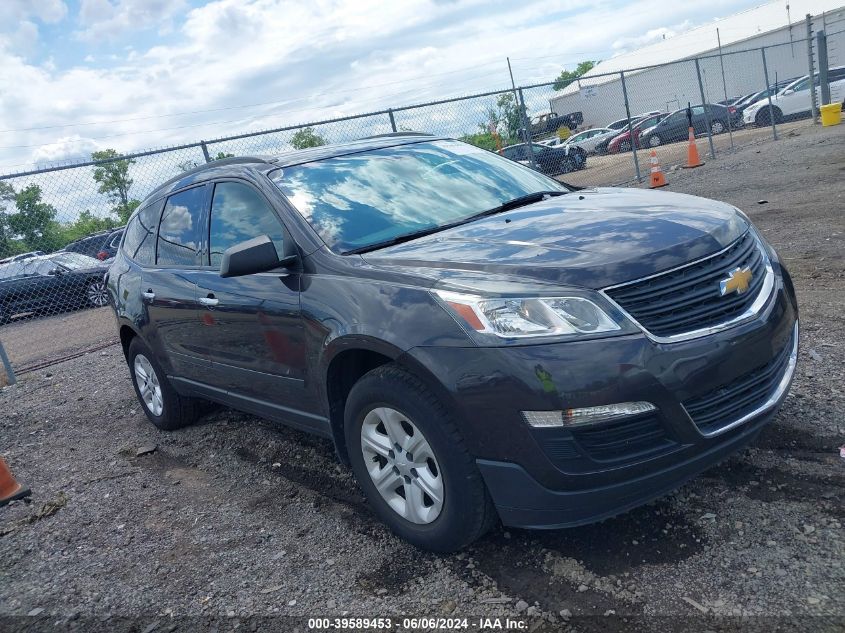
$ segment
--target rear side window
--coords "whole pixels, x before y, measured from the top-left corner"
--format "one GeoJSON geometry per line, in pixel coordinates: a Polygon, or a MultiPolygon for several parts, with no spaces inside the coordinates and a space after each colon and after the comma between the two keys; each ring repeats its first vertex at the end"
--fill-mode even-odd
{"type": "Polygon", "coordinates": [[[161,208],[161,202],[142,208],[125,229],[125,239],[123,245],[123,250],[126,255],[142,265],[153,265],[155,260],[155,237],[158,214],[161,208]]]}
{"type": "Polygon", "coordinates": [[[186,266],[194,266],[198,264],[198,226],[202,213],[205,196],[205,186],[198,186],[173,195],[168,199],[163,211],[159,228],[157,252],[157,265],[186,266]]]}
{"type": "Polygon", "coordinates": [[[275,212],[262,196],[250,186],[235,182],[224,182],[215,184],[211,213],[209,237],[211,265],[216,267],[220,265],[225,250],[244,241],[263,235],[269,236],[273,242],[280,257],[283,255],[283,228],[275,212]]]}
{"type": "Polygon", "coordinates": [[[841,69],[830,70],[828,74],[828,82],[840,81],[845,79],[845,68],[839,68],[841,69]]]}

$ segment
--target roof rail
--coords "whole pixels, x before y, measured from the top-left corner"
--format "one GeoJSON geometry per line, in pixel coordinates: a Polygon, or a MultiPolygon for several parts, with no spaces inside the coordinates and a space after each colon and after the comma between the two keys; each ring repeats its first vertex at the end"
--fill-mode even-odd
{"type": "Polygon", "coordinates": [[[270,160],[262,157],[243,156],[213,160],[210,162],[201,164],[178,174],[155,188],[147,197],[172,184],[186,177],[206,170],[212,167],[224,166],[226,165],[256,163],[272,164],[270,160]]]}

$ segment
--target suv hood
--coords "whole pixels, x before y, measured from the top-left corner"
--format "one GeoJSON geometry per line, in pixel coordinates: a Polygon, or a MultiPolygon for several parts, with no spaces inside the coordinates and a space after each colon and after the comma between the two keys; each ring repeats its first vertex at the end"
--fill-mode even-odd
{"type": "Polygon", "coordinates": [[[363,258],[372,266],[398,268],[440,281],[482,288],[496,282],[489,277],[494,275],[527,281],[592,288],[601,288],[646,276],[690,262],[724,248],[747,230],[749,222],[729,204],[687,195],[630,188],[598,188],[578,191],[482,219],[409,242],[364,254],[363,258]]]}

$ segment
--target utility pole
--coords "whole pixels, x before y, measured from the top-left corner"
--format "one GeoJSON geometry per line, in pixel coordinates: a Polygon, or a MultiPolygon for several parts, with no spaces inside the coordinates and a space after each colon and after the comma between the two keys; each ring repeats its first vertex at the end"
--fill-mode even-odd
{"type": "Polygon", "coordinates": [[[531,131],[524,102],[520,97],[517,92],[511,65],[509,57],[506,57],[510,76],[515,104],[520,113],[524,132],[524,141],[528,147],[529,161],[532,167],[536,169],[536,163],[533,150],[533,146],[531,140],[531,131]]]}

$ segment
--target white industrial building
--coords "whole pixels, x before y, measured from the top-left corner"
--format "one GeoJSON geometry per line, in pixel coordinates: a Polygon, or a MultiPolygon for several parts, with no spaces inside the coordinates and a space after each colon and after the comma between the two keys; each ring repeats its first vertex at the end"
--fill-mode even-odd
{"type": "MultiPolygon", "coordinates": [[[[808,74],[807,28],[805,16],[811,14],[813,33],[823,29],[828,35],[829,66],[845,65],[845,7],[840,0],[792,0],[788,5],[782,1],[768,3],[707,24],[649,46],[605,60],[550,100],[551,110],[559,115],[581,110],[584,117],[583,128],[602,126],[626,115],[620,71],[625,70],[625,83],[632,115],[649,111],[672,111],[693,103],[701,103],[701,91],[693,57],[714,55],[699,61],[706,102],[717,102],[732,96],[745,94],[766,89],[762,56],[759,47],[779,45],[765,50],[770,84],[808,74]],[[720,60],[717,30],[722,54],[720,60]],[[647,68],[666,63],[670,65],[647,68]]],[[[814,69],[818,70],[817,54],[814,69]]]]}

